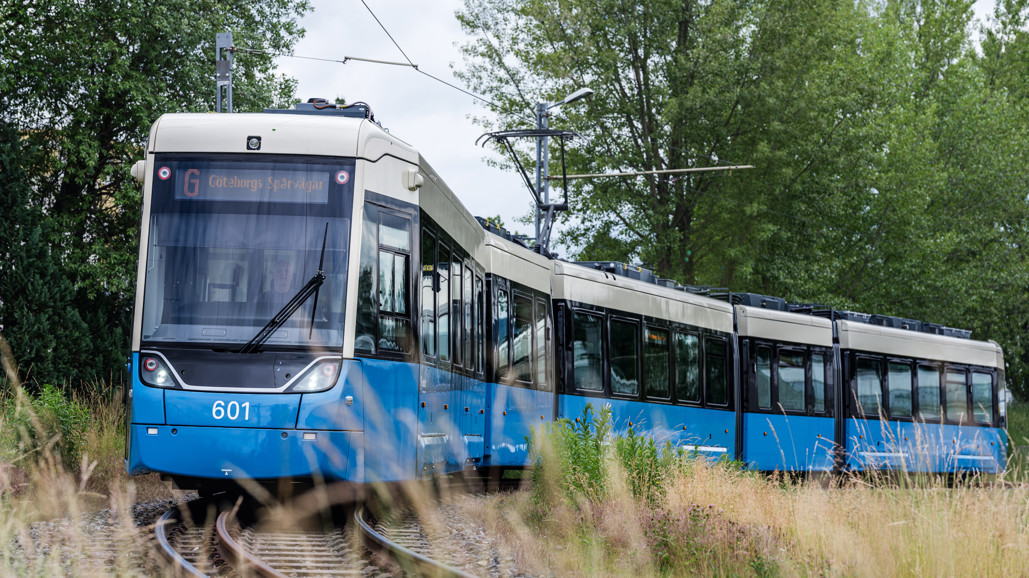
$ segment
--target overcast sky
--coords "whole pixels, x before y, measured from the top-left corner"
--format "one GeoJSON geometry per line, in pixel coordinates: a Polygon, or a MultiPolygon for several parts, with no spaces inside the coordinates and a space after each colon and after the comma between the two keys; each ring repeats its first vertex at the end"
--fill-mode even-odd
{"type": "MultiPolygon", "coordinates": [[[[486,109],[471,97],[427,77],[408,67],[389,66],[353,61],[341,64],[292,58],[278,58],[279,71],[298,79],[298,98],[322,97],[331,100],[339,96],[350,102],[363,101],[370,105],[378,121],[393,134],[416,147],[475,216],[500,215],[508,226],[527,234],[530,228],[513,223],[515,218],[525,214],[531,207],[530,195],[517,174],[488,167],[485,160],[492,153],[474,144],[483,131],[471,121],[470,116],[485,114],[486,109]]],[[[421,70],[461,86],[451,73],[451,65],[464,66],[457,45],[466,39],[454,14],[462,4],[459,0],[365,0],[403,50],[421,70]]],[[[295,47],[294,55],[339,59],[349,56],[403,62],[404,57],[359,0],[313,0],[314,11],[301,21],[308,33],[295,47]]]]}
{"type": "MultiPolygon", "coordinates": [[[[500,215],[509,228],[530,234],[530,227],[514,223],[515,219],[531,209],[530,195],[517,174],[488,167],[484,159],[493,154],[474,144],[482,132],[469,117],[486,114],[486,109],[472,98],[407,67],[389,66],[353,61],[343,64],[291,58],[278,58],[279,71],[299,80],[298,98],[345,98],[348,102],[367,101],[379,121],[395,135],[416,147],[475,216],[500,215]]],[[[461,0],[365,0],[409,58],[425,72],[461,86],[451,73],[451,66],[464,67],[458,45],[467,40],[454,15],[462,5],[461,0]]],[[[308,33],[296,46],[294,55],[342,60],[346,56],[403,62],[405,58],[359,0],[312,0],[314,10],[301,21],[308,33]]],[[[978,0],[974,8],[981,19],[992,13],[993,0],[978,0]]]]}

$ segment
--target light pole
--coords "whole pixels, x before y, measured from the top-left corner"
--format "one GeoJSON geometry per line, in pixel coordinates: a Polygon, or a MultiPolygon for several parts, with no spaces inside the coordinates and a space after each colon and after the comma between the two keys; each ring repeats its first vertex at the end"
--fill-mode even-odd
{"type": "Polygon", "coordinates": [[[554,209],[549,200],[549,138],[545,132],[549,127],[549,110],[555,107],[575,102],[593,95],[594,91],[589,88],[580,88],[559,102],[552,104],[545,102],[537,103],[536,111],[537,131],[543,133],[536,137],[537,142],[536,153],[536,190],[547,212],[545,217],[541,219],[541,206],[537,203],[535,218],[535,236],[537,244],[545,247],[548,243],[547,239],[541,239],[541,220],[547,223],[544,227],[548,239],[554,214],[554,209]]]}

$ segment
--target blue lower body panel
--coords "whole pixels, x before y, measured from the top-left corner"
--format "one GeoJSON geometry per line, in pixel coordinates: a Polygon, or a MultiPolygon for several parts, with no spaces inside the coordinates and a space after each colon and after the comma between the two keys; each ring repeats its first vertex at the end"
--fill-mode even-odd
{"type": "Polygon", "coordinates": [[[631,426],[637,434],[652,438],[660,447],[669,444],[674,448],[714,460],[735,458],[735,413],[730,411],[665,404],[644,403],[636,401],[598,398],[570,395],[562,395],[560,401],[560,417],[574,419],[581,416],[587,404],[592,404],[595,416],[606,404],[612,408],[612,432],[616,435],[625,435],[631,426]]]}
{"type": "Polygon", "coordinates": [[[985,473],[1000,473],[1006,466],[1006,433],[998,428],[929,423],[914,421],[907,422],[851,418],[847,420],[847,468],[851,470],[888,469],[938,473],[980,472],[985,473]]]}
{"type": "Polygon", "coordinates": [[[743,417],[743,459],[753,469],[764,471],[802,472],[809,471],[829,471],[833,470],[834,442],[834,419],[830,417],[819,417],[763,413],[745,413],[743,417]]]}
{"type": "Polygon", "coordinates": [[[289,478],[314,478],[328,481],[343,480],[362,482],[364,476],[363,433],[344,431],[313,431],[187,426],[158,426],[132,425],[132,443],[127,470],[134,475],[156,470],[174,476],[227,479],[247,478],[260,479],[289,478]]]}

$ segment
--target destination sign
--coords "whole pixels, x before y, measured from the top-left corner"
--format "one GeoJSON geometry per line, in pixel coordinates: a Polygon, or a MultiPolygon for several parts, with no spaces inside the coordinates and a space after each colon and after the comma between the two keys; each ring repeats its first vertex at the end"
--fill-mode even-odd
{"type": "MultiPolygon", "coordinates": [[[[175,171],[175,200],[189,200],[298,203],[327,203],[329,186],[333,178],[344,183],[350,178],[346,171],[338,171],[336,177],[329,171],[274,169],[255,169],[224,167],[212,168],[208,167],[190,168],[179,165],[175,171]],[[348,175],[343,180],[339,174],[348,175]]],[[[166,180],[167,167],[158,168],[158,177],[166,180]]]]}

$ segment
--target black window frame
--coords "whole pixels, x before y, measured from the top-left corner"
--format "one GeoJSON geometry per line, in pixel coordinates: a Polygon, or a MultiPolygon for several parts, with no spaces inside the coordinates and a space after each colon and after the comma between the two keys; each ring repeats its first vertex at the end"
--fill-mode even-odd
{"type": "Polygon", "coordinates": [[[641,328],[642,324],[640,319],[615,314],[607,316],[607,330],[604,351],[607,369],[605,377],[606,385],[605,390],[610,397],[621,399],[639,399],[643,390],[641,370],[641,339],[642,335],[641,328]],[[612,350],[614,343],[611,337],[613,333],[612,323],[622,323],[633,326],[633,334],[635,338],[635,353],[634,358],[636,389],[635,393],[615,392],[611,378],[614,370],[612,350]]]}
{"type": "Polygon", "coordinates": [[[645,322],[643,326],[643,334],[641,363],[643,370],[641,392],[646,401],[659,403],[671,403],[674,395],[674,347],[674,330],[665,325],[645,322]],[[648,366],[647,361],[648,337],[651,330],[663,331],[666,337],[665,354],[666,377],[665,381],[666,393],[663,397],[650,394],[650,379],[647,373],[648,366]]]}

